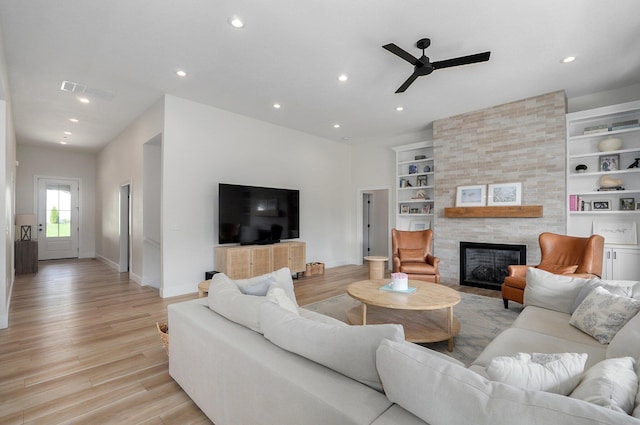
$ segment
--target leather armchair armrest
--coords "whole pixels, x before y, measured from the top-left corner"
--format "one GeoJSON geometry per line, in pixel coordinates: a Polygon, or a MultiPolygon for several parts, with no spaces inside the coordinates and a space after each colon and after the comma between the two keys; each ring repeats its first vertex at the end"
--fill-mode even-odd
{"type": "Polygon", "coordinates": [[[400,259],[398,255],[394,254],[392,259],[393,263],[392,271],[395,272],[399,271],[400,269],[401,262],[400,259]]]}
{"type": "Polygon", "coordinates": [[[431,265],[437,268],[439,261],[440,263],[440,258],[434,256],[430,254],[429,253],[426,257],[426,263],[431,265]]]}
{"type": "Polygon", "coordinates": [[[526,272],[529,267],[536,267],[538,266],[526,265],[509,265],[508,267],[509,277],[513,277],[526,278],[526,272]]]}

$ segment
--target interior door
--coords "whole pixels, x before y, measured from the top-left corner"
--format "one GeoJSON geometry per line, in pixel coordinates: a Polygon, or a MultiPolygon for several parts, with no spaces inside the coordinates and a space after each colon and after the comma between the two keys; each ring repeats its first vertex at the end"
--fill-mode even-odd
{"type": "Polygon", "coordinates": [[[71,258],[78,258],[79,208],[79,186],[77,180],[38,178],[38,255],[40,260],[71,258]]]}

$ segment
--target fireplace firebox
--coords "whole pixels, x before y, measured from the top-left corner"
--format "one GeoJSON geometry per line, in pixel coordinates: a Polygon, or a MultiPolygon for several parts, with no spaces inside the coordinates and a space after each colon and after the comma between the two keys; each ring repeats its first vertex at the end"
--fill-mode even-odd
{"type": "Polygon", "coordinates": [[[526,245],[502,244],[488,243],[460,242],[460,284],[462,285],[500,290],[505,277],[509,274],[507,268],[510,265],[522,265],[526,264],[526,245]]]}

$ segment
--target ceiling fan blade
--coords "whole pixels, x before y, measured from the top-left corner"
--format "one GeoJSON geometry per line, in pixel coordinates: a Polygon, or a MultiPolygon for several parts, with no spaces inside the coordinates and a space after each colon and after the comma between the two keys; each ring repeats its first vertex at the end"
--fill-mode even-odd
{"type": "Polygon", "coordinates": [[[396,93],[401,93],[405,91],[418,77],[420,75],[415,72],[396,90],[395,94],[396,93]]]}
{"type": "Polygon", "coordinates": [[[439,69],[469,64],[480,62],[488,61],[490,56],[490,52],[485,52],[472,55],[455,58],[431,63],[434,69],[439,69]]]}
{"type": "Polygon", "coordinates": [[[390,52],[407,61],[415,66],[419,62],[418,59],[413,56],[393,43],[390,43],[383,46],[382,47],[390,52]]]}

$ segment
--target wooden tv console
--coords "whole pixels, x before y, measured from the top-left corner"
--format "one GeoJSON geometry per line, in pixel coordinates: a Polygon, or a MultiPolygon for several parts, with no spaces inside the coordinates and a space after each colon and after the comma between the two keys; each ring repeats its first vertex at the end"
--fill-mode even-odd
{"type": "Polygon", "coordinates": [[[292,241],[294,242],[284,242],[268,245],[250,245],[216,246],[214,250],[215,256],[215,270],[226,274],[232,279],[243,279],[261,275],[277,270],[283,267],[288,267],[292,273],[298,273],[306,270],[306,246],[305,242],[292,241]]]}

